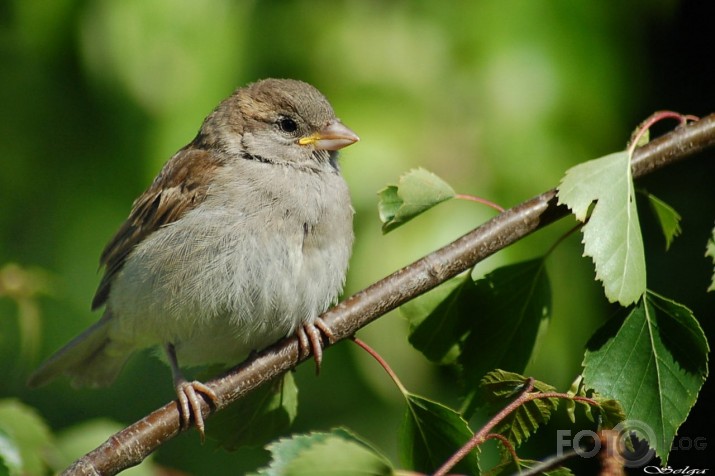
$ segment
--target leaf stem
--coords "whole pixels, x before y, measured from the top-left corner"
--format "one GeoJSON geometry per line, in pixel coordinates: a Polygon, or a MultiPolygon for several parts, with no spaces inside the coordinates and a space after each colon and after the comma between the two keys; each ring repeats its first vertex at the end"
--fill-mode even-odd
{"type": "Polygon", "coordinates": [[[546,257],[550,255],[558,245],[560,245],[564,240],[570,236],[579,229],[583,227],[584,223],[579,223],[573,227],[559,237],[551,246],[546,252],[544,256],[546,257]]]}
{"type": "Polygon", "coordinates": [[[499,439],[511,454],[515,461],[520,461],[513,447],[506,437],[499,434],[489,433],[490,431],[516,409],[522,405],[532,400],[554,398],[573,400],[583,402],[596,407],[600,406],[596,401],[588,397],[576,396],[571,396],[566,393],[554,392],[539,392],[531,393],[534,385],[534,379],[530,377],[525,383],[525,388],[517,398],[499,412],[486,424],[462,447],[449,458],[434,474],[434,476],[443,476],[466,456],[475,448],[483,443],[488,439],[499,439]]]}
{"type": "Polygon", "coordinates": [[[391,368],[387,362],[373,349],[367,344],[356,337],[352,337],[352,341],[364,350],[371,356],[380,364],[390,377],[403,395],[405,396],[409,393],[405,386],[401,382],[397,375],[391,368]]]}
{"type": "Polygon", "coordinates": [[[485,437],[485,441],[491,439],[498,439],[503,445],[511,455],[514,461],[517,462],[520,460],[513,446],[506,437],[500,434],[496,433],[490,433],[485,437]]]}
{"type": "Polygon", "coordinates": [[[534,385],[534,379],[530,377],[525,383],[525,387],[521,394],[513,401],[499,412],[486,424],[463,446],[456,452],[435,472],[433,476],[446,476],[449,470],[451,469],[465,457],[475,448],[484,442],[492,429],[511,413],[528,400],[528,396],[534,385]]]}
{"type": "Polygon", "coordinates": [[[477,202],[490,207],[500,212],[501,213],[505,211],[505,209],[499,205],[493,202],[483,198],[467,194],[455,194],[453,198],[477,202]]]}
{"type": "Polygon", "coordinates": [[[552,392],[547,392],[543,393],[535,393],[531,394],[525,398],[525,402],[538,399],[556,398],[563,399],[567,399],[582,402],[589,404],[589,405],[598,407],[600,406],[598,402],[590,398],[581,396],[571,396],[566,393],[552,392]]]}
{"type": "Polygon", "coordinates": [[[632,136],[628,148],[629,157],[633,156],[634,151],[637,146],[640,139],[653,125],[662,120],[672,118],[678,120],[680,126],[687,124],[688,121],[697,121],[701,119],[693,115],[685,115],[672,111],[657,111],[650,116],[637,127],[632,136]]]}

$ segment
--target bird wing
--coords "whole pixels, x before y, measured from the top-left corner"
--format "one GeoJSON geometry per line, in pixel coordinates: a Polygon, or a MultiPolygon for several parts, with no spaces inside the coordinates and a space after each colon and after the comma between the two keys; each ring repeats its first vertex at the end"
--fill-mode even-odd
{"type": "Polygon", "coordinates": [[[129,216],[105,248],[100,258],[100,266],[105,266],[105,272],[92,302],[92,310],[96,309],[106,302],[114,276],[120,271],[127,257],[137,245],[149,235],[161,227],[176,221],[201,203],[206,197],[211,179],[216,169],[222,165],[223,161],[216,153],[202,149],[197,149],[187,146],[172,157],[165,165],[150,187],[134,202],[129,216]]]}

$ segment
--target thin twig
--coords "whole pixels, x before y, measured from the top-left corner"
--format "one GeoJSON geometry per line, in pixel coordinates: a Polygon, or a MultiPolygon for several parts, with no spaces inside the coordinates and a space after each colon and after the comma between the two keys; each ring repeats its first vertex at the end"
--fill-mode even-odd
{"type": "Polygon", "coordinates": [[[547,257],[567,238],[577,231],[583,227],[584,223],[579,223],[573,227],[559,237],[549,248],[544,254],[545,257],[547,257]]]}
{"type": "Polygon", "coordinates": [[[499,434],[488,433],[498,424],[519,407],[530,401],[541,399],[556,398],[573,400],[583,402],[593,406],[600,406],[596,401],[587,397],[577,396],[571,396],[566,393],[554,392],[540,392],[530,393],[534,385],[534,379],[530,377],[526,384],[526,389],[522,391],[520,395],[508,405],[500,411],[483,427],[461,448],[441,466],[433,476],[443,476],[460,461],[478,446],[485,442],[487,439],[494,438],[500,439],[507,449],[510,451],[515,462],[518,462],[518,457],[508,439],[499,434]]]}
{"type": "Polygon", "coordinates": [[[355,337],[352,337],[352,341],[364,350],[379,363],[388,374],[403,395],[407,395],[409,393],[396,374],[385,360],[373,349],[367,344],[361,340],[355,337]]]}
{"type": "Polygon", "coordinates": [[[514,400],[495,415],[463,446],[456,452],[435,472],[433,476],[445,476],[448,472],[451,469],[472,451],[486,440],[487,435],[489,435],[492,429],[526,401],[534,385],[534,379],[530,377],[525,384],[521,394],[514,400]]]}
{"type": "Polygon", "coordinates": [[[671,111],[657,111],[650,116],[639,125],[634,132],[629,143],[628,148],[629,156],[632,156],[634,151],[643,135],[647,133],[652,126],[658,122],[667,119],[674,119],[678,120],[680,126],[686,125],[688,121],[696,121],[700,119],[696,116],[690,115],[685,115],[671,111]]]}
{"type": "Polygon", "coordinates": [[[487,206],[496,210],[500,212],[504,212],[504,208],[494,202],[488,200],[483,198],[467,194],[455,194],[454,199],[460,199],[469,201],[473,201],[487,206]]]}
{"type": "Polygon", "coordinates": [[[592,406],[600,407],[600,404],[596,401],[590,398],[581,396],[571,396],[566,393],[554,392],[545,392],[541,393],[536,393],[529,395],[528,401],[533,400],[540,399],[555,398],[572,400],[586,403],[592,406]]]}
{"type": "Polygon", "coordinates": [[[500,434],[496,433],[490,433],[483,439],[486,441],[490,439],[496,439],[500,441],[510,454],[514,462],[518,464],[519,458],[513,446],[506,437],[500,434]]]}
{"type": "MultiPolygon", "coordinates": [[[[384,314],[466,270],[487,257],[567,215],[569,210],[557,204],[556,191],[552,189],[500,214],[448,245],[381,280],[327,311],[322,317],[331,330],[337,341],[351,337],[358,330],[384,314]]],[[[114,435],[101,445],[75,462],[63,474],[72,475],[112,475],[137,464],[181,431],[179,411],[175,400],[114,435]]],[[[219,378],[206,383],[218,394],[219,403],[216,412],[263,384],[283,374],[308,357],[299,358],[297,338],[292,337],[281,341],[259,353],[219,378]]],[[[715,113],[701,120],[679,128],[648,143],[634,152],[632,163],[633,176],[637,178],[674,163],[715,145],[715,113]]],[[[201,407],[205,419],[213,410],[206,404],[201,407]]]]}

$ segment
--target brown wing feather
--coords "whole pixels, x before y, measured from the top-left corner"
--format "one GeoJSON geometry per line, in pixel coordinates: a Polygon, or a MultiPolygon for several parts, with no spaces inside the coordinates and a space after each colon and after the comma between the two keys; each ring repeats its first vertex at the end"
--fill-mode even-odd
{"type": "Polygon", "coordinates": [[[105,248],[100,258],[100,265],[105,267],[105,272],[92,303],[92,309],[96,309],[106,302],[114,276],[120,271],[127,257],[136,246],[149,235],[161,227],[177,220],[204,200],[208,190],[211,178],[216,168],[222,166],[222,160],[214,153],[201,149],[194,149],[189,146],[177,153],[163,168],[150,187],[134,202],[129,216],[105,248]]]}

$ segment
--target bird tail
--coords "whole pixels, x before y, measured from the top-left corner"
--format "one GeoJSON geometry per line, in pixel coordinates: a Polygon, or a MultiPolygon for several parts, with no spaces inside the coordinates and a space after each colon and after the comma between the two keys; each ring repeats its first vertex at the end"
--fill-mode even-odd
{"type": "Polygon", "coordinates": [[[72,385],[76,387],[84,386],[95,387],[109,386],[116,378],[131,354],[131,350],[127,349],[123,352],[116,348],[109,336],[109,329],[111,322],[111,314],[107,311],[100,320],[76,337],[44,362],[29,378],[27,383],[31,387],[38,387],[46,384],[63,373],[71,378],[72,385]]]}

